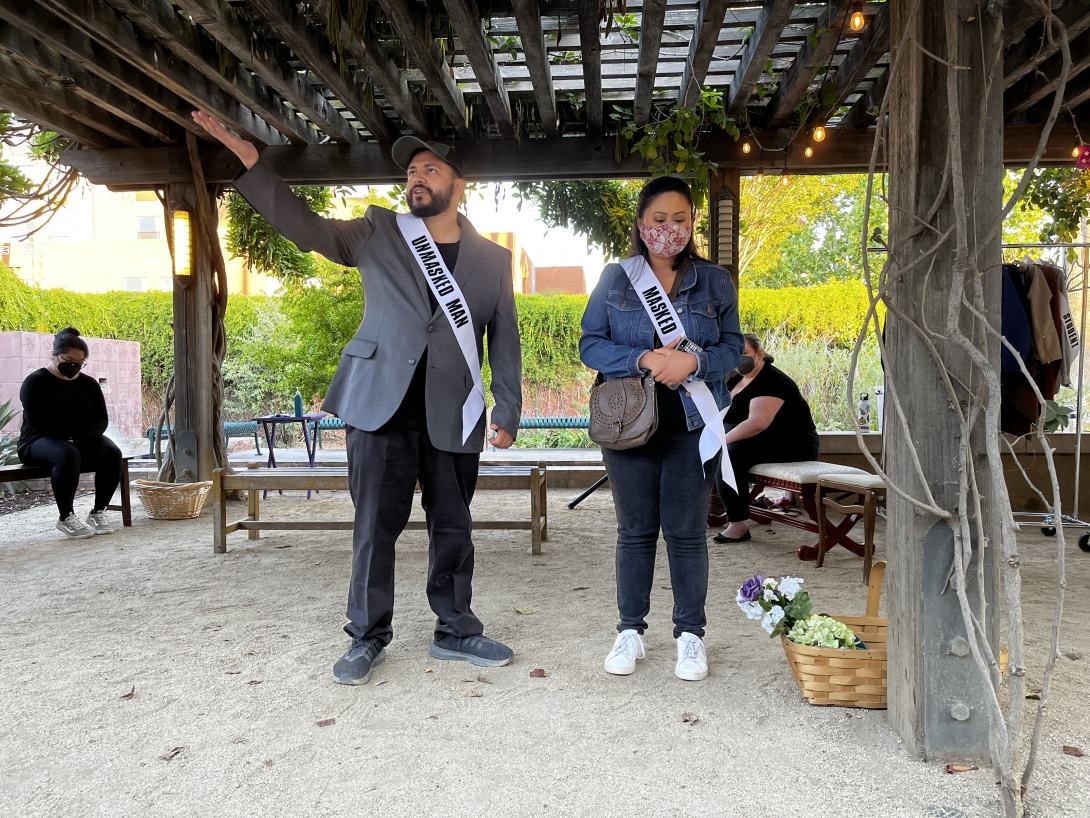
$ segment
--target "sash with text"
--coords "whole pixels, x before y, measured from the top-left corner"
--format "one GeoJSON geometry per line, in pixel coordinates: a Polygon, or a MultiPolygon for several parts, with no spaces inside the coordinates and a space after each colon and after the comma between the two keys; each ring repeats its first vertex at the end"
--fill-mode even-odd
{"type": "Polygon", "coordinates": [[[437,247],[422,219],[408,214],[397,214],[398,226],[422,272],[426,281],[451,325],[473,380],[473,387],[462,408],[463,445],[472,432],[485,409],[485,394],[473,322],[468,305],[458,284],[447,268],[437,247]]]}
{"type": "MultiPolygon", "coordinates": [[[[637,256],[626,260],[621,264],[653,323],[664,347],[684,336],[681,321],[665,290],[643,256],[637,256]]],[[[717,452],[722,451],[722,472],[724,481],[738,492],[726,445],[723,418],[727,409],[720,410],[710,389],[703,381],[691,380],[682,386],[696,406],[704,423],[699,443],[701,462],[706,464],[717,452]]]]}

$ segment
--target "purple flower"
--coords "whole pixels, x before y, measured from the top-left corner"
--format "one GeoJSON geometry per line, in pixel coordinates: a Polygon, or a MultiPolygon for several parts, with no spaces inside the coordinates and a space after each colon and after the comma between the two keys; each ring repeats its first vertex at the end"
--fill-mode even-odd
{"type": "Polygon", "coordinates": [[[763,579],[760,575],[756,575],[744,583],[739,590],[738,595],[741,599],[751,602],[758,600],[763,589],[763,579]]]}

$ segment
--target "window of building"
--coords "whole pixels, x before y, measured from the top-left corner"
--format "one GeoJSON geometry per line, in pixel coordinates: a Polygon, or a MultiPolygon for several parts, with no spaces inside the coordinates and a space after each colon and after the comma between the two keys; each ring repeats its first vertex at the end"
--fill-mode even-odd
{"type": "Polygon", "coordinates": [[[159,239],[160,235],[158,227],[158,218],[154,216],[143,216],[138,218],[138,228],[137,239],[159,239]]]}
{"type": "Polygon", "coordinates": [[[146,279],[141,277],[142,278],[125,278],[124,281],[126,291],[133,292],[144,292],[146,288],[146,279]]]}

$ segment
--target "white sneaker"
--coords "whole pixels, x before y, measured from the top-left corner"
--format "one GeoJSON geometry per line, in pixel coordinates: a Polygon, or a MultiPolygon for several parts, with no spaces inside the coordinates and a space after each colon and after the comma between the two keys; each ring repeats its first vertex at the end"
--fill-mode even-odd
{"type": "Polygon", "coordinates": [[[87,525],[93,529],[96,534],[101,534],[112,533],[118,530],[118,526],[111,521],[104,510],[97,512],[93,512],[89,514],[86,521],[87,525]]]}
{"type": "Polygon", "coordinates": [[[634,672],[636,665],[636,659],[642,659],[646,656],[641,636],[636,630],[628,629],[618,634],[612,649],[605,659],[604,667],[607,672],[616,675],[629,675],[634,672]]]}
{"type": "Polygon", "coordinates": [[[704,680],[708,674],[708,668],[704,645],[700,638],[688,632],[683,632],[677,641],[678,659],[674,674],[680,679],[690,681],[697,681],[704,680]]]}
{"type": "Polygon", "coordinates": [[[82,521],[76,516],[74,512],[71,512],[68,517],[56,523],[56,527],[66,535],[70,539],[82,539],[89,538],[95,535],[95,529],[82,521]]]}

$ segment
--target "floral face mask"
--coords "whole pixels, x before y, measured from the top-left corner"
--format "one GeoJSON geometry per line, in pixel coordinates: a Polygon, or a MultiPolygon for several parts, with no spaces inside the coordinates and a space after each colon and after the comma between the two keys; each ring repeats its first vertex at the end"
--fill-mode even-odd
{"type": "Polygon", "coordinates": [[[651,226],[647,226],[641,223],[638,224],[639,235],[651,252],[659,256],[668,257],[673,257],[683,250],[688,244],[691,234],[690,228],[685,225],[674,222],[664,222],[651,226]]]}

